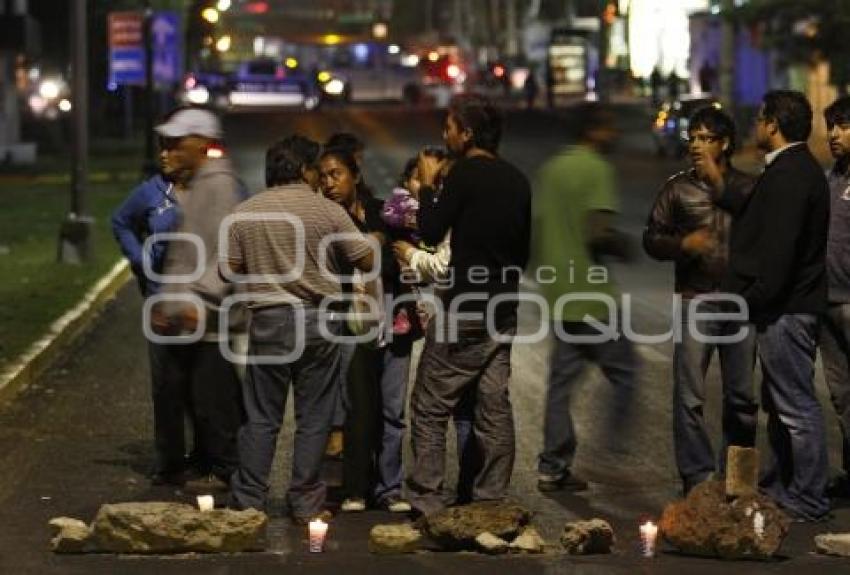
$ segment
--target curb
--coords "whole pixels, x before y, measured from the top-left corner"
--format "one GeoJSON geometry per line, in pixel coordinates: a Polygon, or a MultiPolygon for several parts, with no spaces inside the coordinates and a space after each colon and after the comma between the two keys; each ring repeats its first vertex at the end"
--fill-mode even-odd
{"type": "Polygon", "coordinates": [[[26,352],[12,366],[0,373],[0,406],[14,398],[19,392],[33,383],[61,358],[66,349],[88,331],[89,326],[128,281],[131,275],[127,261],[122,259],[86,293],[77,305],[53,323],[44,337],[32,344],[26,352]]]}
{"type": "MultiPolygon", "coordinates": [[[[54,174],[31,175],[27,174],[0,174],[0,183],[7,184],[25,184],[48,185],[65,185],[71,183],[71,175],[68,173],[58,173],[54,174]]],[[[91,172],[88,177],[89,182],[94,184],[115,183],[123,183],[137,181],[141,178],[140,173],[136,172],[120,172],[116,173],[106,172],[91,172]]]]}

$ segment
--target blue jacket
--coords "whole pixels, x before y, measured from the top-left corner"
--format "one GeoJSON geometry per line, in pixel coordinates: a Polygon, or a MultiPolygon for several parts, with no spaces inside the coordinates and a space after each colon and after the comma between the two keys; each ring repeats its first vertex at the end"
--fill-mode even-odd
{"type": "MultiPolygon", "coordinates": [[[[154,234],[176,231],[180,221],[180,211],[173,193],[173,186],[158,174],[135,188],[126,200],[112,215],[112,226],[113,232],[122,252],[129,262],[132,270],[138,281],[143,295],[147,296],[159,292],[159,284],[147,278],[144,273],[143,262],[143,247],[146,238],[154,234]]],[[[160,241],[152,244],[150,258],[153,270],[161,274],[164,267],[167,242],[160,241]]]]}

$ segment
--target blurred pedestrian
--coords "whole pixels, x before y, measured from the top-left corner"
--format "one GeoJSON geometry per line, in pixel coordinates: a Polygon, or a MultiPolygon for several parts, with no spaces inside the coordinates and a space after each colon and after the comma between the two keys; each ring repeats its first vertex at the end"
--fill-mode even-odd
{"type": "Polygon", "coordinates": [[[656,65],[653,69],[649,78],[651,94],[651,98],[653,106],[658,106],[661,102],[661,90],[663,83],[663,77],[660,68],[656,65]]]}
{"type": "Polygon", "coordinates": [[[610,447],[618,449],[628,433],[638,375],[638,366],[634,347],[617,329],[616,309],[611,309],[605,300],[618,295],[604,264],[603,257],[629,258],[629,247],[627,238],[613,225],[620,206],[613,168],[603,155],[617,136],[611,111],[599,104],[585,103],[575,110],[577,144],[546,162],[539,172],[534,207],[534,264],[551,268],[554,282],[541,284],[541,290],[551,309],[555,341],[550,359],[544,419],[544,445],[538,460],[538,489],[542,491],[579,491],[587,488],[587,482],[574,474],[572,467],[577,441],[571,413],[571,397],[583,378],[588,361],[596,364],[614,388],[613,401],[602,423],[610,447]],[[582,293],[599,294],[598,299],[580,298],[559,306],[558,301],[565,296],[582,293]]]}
{"type": "Polygon", "coordinates": [[[187,482],[187,489],[200,492],[225,491],[237,463],[236,433],[242,421],[241,386],[235,366],[223,355],[221,347],[228,346],[245,330],[243,309],[238,305],[226,316],[221,315],[221,303],[232,291],[220,278],[217,270],[219,229],[223,220],[248,194],[227,157],[223,157],[223,132],[217,116],[207,109],[187,108],[177,112],[156,128],[168,152],[164,157],[169,169],[174,170],[185,183],[187,192],[179,201],[181,219],[176,231],[195,238],[203,250],[182,238],[169,243],[163,267],[165,279],[162,288],[163,301],[153,307],[152,318],[154,332],[166,335],[179,335],[201,330],[200,339],[190,344],[160,346],[154,362],[162,387],[160,392],[166,396],[167,412],[161,414],[162,425],[175,440],[167,461],[178,462],[183,450],[182,442],[184,403],[188,401],[193,411],[196,443],[193,450],[194,466],[202,475],[187,482]],[[188,294],[203,302],[203,308],[180,301],[188,294]],[[200,277],[189,284],[172,278],[192,276],[199,269],[200,277]]]}
{"type": "Polygon", "coordinates": [[[516,333],[518,284],[528,259],[531,199],[529,181],[518,169],[497,155],[502,133],[502,116],[489,100],[476,94],[455,96],[450,105],[444,129],[444,140],[449,153],[457,160],[446,178],[438,203],[434,186],[443,166],[441,160],[421,154],[418,170],[422,186],[420,193],[419,230],[425,243],[437,246],[451,229],[451,265],[455,281],[443,297],[448,308],[445,324],[437,334],[437,322],[430,323],[411,398],[413,467],[407,479],[412,503],[417,513],[427,515],[444,508],[443,491],[447,424],[461,398],[468,392],[475,392],[474,433],[482,463],[474,484],[473,500],[496,500],[504,498],[510,481],[515,455],[514,419],[509,393],[511,338],[516,333]],[[506,296],[500,305],[488,305],[488,301],[499,295],[506,296]]]}
{"type": "Polygon", "coordinates": [[[850,498],[850,97],[845,96],[835,101],[824,111],[830,148],[835,163],[828,176],[831,198],[830,221],[827,248],[828,309],[822,320],[820,339],[824,375],[837,416],[842,437],[842,474],[830,487],[830,494],[836,497],[850,498]]]}
{"type": "Polygon", "coordinates": [[[745,298],[751,320],[758,329],[757,341],[763,376],[762,401],[768,417],[769,462],[760,486],[790,515],[798,520],[821,520],[829,513],[829,501],[825,494],[828,470],[827,451],[824,418],[814,387],[814,370],[819,318],[827,309],[826,245],[829,222],[829,186],[823,171],[806,144],[812,129],[812,106],[801,92],[772,90],[765,95],[756,122],[756,143],[766,154],[766,167],[747,201],[742,201],[733,194],[724,194],[723,199],[738,214],[733,223],[728,272],[722,288],[745,298]]]}
{"type": "Polygon", "coordinates": [[[732,214],[717,204],[721,191],[747,198],[754,184],[754,178],[737,170],[731,163],[736,133],[732,117],[710,105],[695,112],[688,121],[691,167],[668,180],[659,193],[652,208],[643,237],[644,248],[650,256],[660,261],[672,261],[675,265],[675,292],[681,295],[678,314],[682,329],[674,348],[674,394],[673,401],[674,441],[677,466],[686,494],[696,485],[719,473],[724,475],[727,447],[732,446],[754,447],[756,434],[758,406],[754,395],[755,331],[745,322],[711,318],[724,311],[721,301],[703,299],[708,294],[717,295],[727,264],[732,214]],[[715,350],[719,355],[723,393],[723,439],[718,459],[715,455],[704,417],[706,374],[715,350]],[[715,344],[706,342],[704,337],[731,336],[743,329],[747,330],[746,336],[735,342],[715,344]],[[691,323],[698,335],[691,333],[691,323]]]}
{"type": "Polygon", "coordinates": [[[667,83],[668,97],[671,102],[675,102],[679,98],[681,86],[681,80],[677,74],[675,69],[672,69],[667,79],[667,83]]]}
{"type": "Polygon", "coordinates": [[[350,266],[368,273],[374,265],[374,255],[368,241],[358,239],[360,233],[342,208],[311,189],[303,179],[311,159],[298,137],[289,137],[269,147],[266,160],[266,182],[268,189],[240,205],[235,212],[239,219],[230,226],[227,255],[231,281],[242,282],[245,275],[251,277],[246,287],[251,297],[249,364],[244,401],[248,421],[239,430],[239,469],[232,480],[230,505],[238,509],[251,508],[265,510],[269,489],[269,479],[289,388],[293,388],[296,424],[291,477],[287,497],[290,514],[296,522],[305,524],[314,517],[331,518],[326,509],[326,485],[320,478],[321,463],[330,430],[338,393],[339,344],[324,337],[321,324],[332,334],[341,335],[342,290],[338,278],[323,272],[341,273],[350,266]],[[348,234],[345,238],[324,247],[324,254],[319,249],[329,234],[348,234]],[[290,221],[264,217],[270,214],[297,218],[303,235],[290,221]],[[296,260],[302,264],[296,277],[291,277],[296,260]],[[329,312],[320,311],[326,302],[329,312]]]}
{"type": "Polygon", "coordinates": [[[704,94],[709,94],[713,93],[717,74],[716,70],[707,59],[703,63],[698,72],[698,78],[701,92],[704,94]]]}
{"type": "Polygon", "coordinates": [[[526,104],[526,108],[530,110],[534,108],[539,91],[539,86],[536,75],[536,69],[531,66],[524,82],[523,88],[526,104]]]}

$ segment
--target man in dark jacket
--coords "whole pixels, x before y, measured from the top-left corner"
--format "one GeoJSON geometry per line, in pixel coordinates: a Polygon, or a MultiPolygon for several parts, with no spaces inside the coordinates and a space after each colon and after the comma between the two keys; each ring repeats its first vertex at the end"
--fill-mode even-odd
{"type": "Polygon", "coordinates": [[[726,268],[732,215],[717,204],[720,187],[727,193],[747,197],[755,179],[735,169],[729,162],[735,146],[735,127],[732,118],[717,108],[710,106],[697,111],[689,121],[689,146],[692,168],[673,176],[660,191],[653,206],[644,235],[644,246],[647,253],[657,260],[675,262],[675,292],[681,295],[678,319],[682,327],[674,348],[674,439],[676,460],[685,493],[717,471],[725,470],[725,452],[729,445],[752,447],[755,442],[758,406],[754,398],[753,373],[755,358],[755,332],[743,322],[709,317],[720,312],[722,304],[710,295],[717,294],[726,268]],[[723,388],[723,441],[719,459],[715,456],[703,415],[706,373],[716,348],[719,354],[723,388]]]}
{"type": "MultiPolygon", "coordinates": [[[[766,94],[757,120],[756,135],[758,146],[766,152],[766,167],[747,202],[728,202],[742,208],[733,225],[728,272],[723,284],[725,290],[742,296],[748,304],[750,320],[757,326],[759,351],[763,374],[762,395],[768,418],[768,434],[772,455],[761,487],[790,514],[800,520],[819,520],[829,512],[829,501],[825,494],[828,466],[823,412],[816,396],[813,382],[819,315],[826,311],[827,283],[825,258],[829,220],[829,188],[824,173],[805,143],[812,131],[812,108],[803,94],[791,91],[773,91],[766,94]]],[[[723,199],[735,200],[734,193],[723,199]]]]}

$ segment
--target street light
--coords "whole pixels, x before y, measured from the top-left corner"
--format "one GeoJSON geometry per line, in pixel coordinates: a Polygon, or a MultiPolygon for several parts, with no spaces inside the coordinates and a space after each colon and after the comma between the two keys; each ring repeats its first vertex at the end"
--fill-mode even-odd
{"type": "Polygon", "coordinates": [[[216,43],[216,47],[217,51],[222,52],[226,52],[230,50],[232,44],[232,40],[229,35],[225,35],[218,39],[216,43]]]}
{"type": "Polygon", "coordinates": [[[209,7],[204,9],[201,13],[202,18],[211,24],[215,24],[220,20],[220,14],[217,8],[209,7]]]}
{"type": "Polygon", "coordinates": [[[388,35],[389,32],[387,24],[379,22],[374,24],[372,29],[373,37],[376,39],[385,39],[388,35]]]}
{"type": "Polygon", "coordinates": [[[231,7],[232,3],[231,0],[218,0],[218,2],[216,8],[217,8],[219,12],[224,12],[228,11],[231,7]]]}

